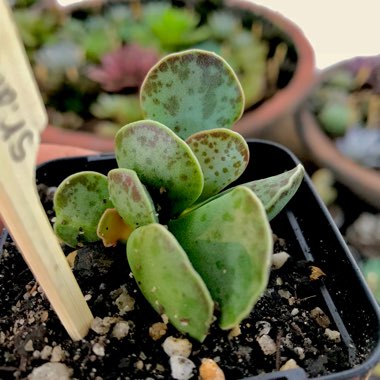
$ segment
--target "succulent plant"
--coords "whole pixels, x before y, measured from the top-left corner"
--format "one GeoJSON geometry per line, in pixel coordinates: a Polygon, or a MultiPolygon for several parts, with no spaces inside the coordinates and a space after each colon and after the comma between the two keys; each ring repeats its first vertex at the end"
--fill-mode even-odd
{"type": "Polygon", "coordinates": [[[310,108],[315,115],[321,127],[334,141],[339,151],[344,155],[363,166],[376,169],[380,167],[379,161],[380,121],[380,64],[379,57],[359,57],[340,64],[326,71],[322,76],[318,86],[314,90],[309,99],[310,108]]]}
{"type": "Polygon", "coordinates": [[[95,103],[92,104],[89,111],[100,120],[109,120],[120,126],[132,122],[142,119],[142,113],[140,107],[139,97],[135,94],[130,94],[126,95],[120,94],[116,94],[100,93],[95,103]]]}
{"type": "Polygon", "coordinates": [[[42,17],[38,11],[29,9],[16,9],[13,14],[19,30],[22,39],[27,49],[38,48],[48,40],[55,29],[57,27],[58,21],[57,17],[53,14],[47,14],[42,17]]]}
{"type": "Polygon", "coordinates": [[[150,68],[158,61],[158,55],[156,51],[148,48],[144,48],[136,44],[129,44],[121,47],[114,51],[107,53],[102,57],[100,66],[93,66],[88,69],[88,77],[101,85],[104,90],[111,92],[116,92],[126,88],[138,88],[142,82],[150,68]]]}
{"type": "Polygon", "coordinates": [[[236,73],[245,93],[245,109],[257,107],[289,82],[293,72],[292,65],[297,58],[289,41],[283,41],[283,36],[277,28],[261,18],[218,1],[195,2],[161,1],[137,1],[127,2],[120,0],[109,2],[100,8],[95,8],[88,2],[77,7],[63,9],[50,1],[18,0],[13,3],[15,17],[36,76],[39,87],[47,107],[57,111],[51,114],[63,113],[59,119],[65,119],[64,123],[54,124],[57,119],[49,119],[50,124],[71,129],[70,118],[66,118],[67,112],[75,112],[83,121],[81,129],[104,136],[114,136],[118,129],[117,125],[134,121],[119,115],[129,114],[136,102],[129,97],[121,97],[104,100],[104,92],[138,96],[140,85],[148,70],[163,55],[192,48],[198,48],[215,52],[227,60],[236,73]],[[107,116],[111,108],[116,113],[107,116]],[[129,110],[123,113],[123,107],[129,110]],[[29,7],[28,3],[36,3],[29,7]],[[279,47],[285,47],[285,52],[279,47]]]}
{"type": "Polygon", "coordinates": [[[219,324],[222,329],[229,329],[239,324],[249,313],[267,285],[272,251],[272,233],[269,220],[276,216],[294,194],[302,180],[304,172],[302,165],[279,175],[235,186],[233,182],[244,172],[249,160],[249,148],[243,137],[230,129],[241,114],[244,106],[244,95],[238,80],[228,63],[218,55],[200,49],[192,49],[168,55],[159,61],[149,72],[142,87],[141,101],[148,118],[128,124],[121,128],[115,138],[115,150],[118,167],[110,171],[107,176],[91,172],[78,173],[64,181],[58,188],[54,200],[56,214],[55,232],[67,245],[74,246],[102,239],[106,246],[116,245],[118,241],[125,242],[128,262],[134,277],[144,296],[158,313],[165,314],[176,328],[200,341],[204,341],[213,320],[214,305],[217,304],[220,312],[219,324]]]}

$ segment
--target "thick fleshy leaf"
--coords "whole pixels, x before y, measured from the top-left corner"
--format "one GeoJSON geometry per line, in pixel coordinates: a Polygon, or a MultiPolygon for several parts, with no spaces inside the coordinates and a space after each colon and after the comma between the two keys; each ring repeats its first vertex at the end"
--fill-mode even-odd
{"type": "Polygon", "coordinates": [[[201,165],[204,177],[204,188],[199,200],[205,199],[219,192],[239,177],[243,173],[247,166],[249,161],[249,148],[247,143],[241,135],[231,130],[223,128],[213,129],[199,132],[190,136],[186,141],[192,149],[201,165]]]}
{"type": "Polygon", "coordinates": [[[244,109],[244,94],[237,77],[227,62],[222,58],[214,53],[197,49],[192,49],[168,55],[159,61],[149,72],[142,85],[140,93],[142,110],[146,118],[157,120],[166,125],[184,139],[197,132],[203,130],[218,128],[231,128],[236,121],[241,117],[244,109]]]}
{"type": "Polygon", "coordinates": [[[259,198],[264,205],[269,220],[273,219],[287,204],[297,191],[302,182],[305,171],[302,164],[299,164],[294,168],[281,174],[246,183],[244,185],[253,191],[259,198]]]}
{"type": "Polygon", "coordinates": [[[110,198],[118,212],[127,225],[131,226],[134,229],[147,224],[158,222],[158,219],[152,199],[149,194],[144,185],[142,184],[135,171],[128,169],[120,168],[122,169],[113,169],[108,173],[109,189],[110,198]]]}
{"type": "Polygon", "coordinates": [[[106,209],[99,221],[97,229],[97,233],[98,237],[102,240],[105,247],[111,247],[116,246],[117,242],[121,241],[125,243],[133,230],[133,228],[125,223],[115,208],[110,209],[106,209]]]}
{"type": "MultiPolygon", "coordinates": [[[[172,131],[162,124],[149,120],[143,120],[126,125],[116,134],[116,157],[119,167],[131,169],[135,171],[143,184],[147,186],[149,191],[153,190],[164,199],[171,215],[178,214],[196,201],[202,192],[203,188],[203,174],[199,162],[189,146],[172,131]]],[[[150,193],[154,199],[154,194],[150,193]]]]}
{"type": "Polygon", "coordinates": [[[99,240],[97,233],[97,228],[99,220],[106,209],[113,207],[112,203],[109,198],[107,177],[99,173],[95,172],[86,171],[74,174],[65,179],[59,186],[54,197],[54,208],[56,215],[56,220],[54,224],[54,229],[58,237],[68,245],[74,247],[99,240]]]}
{"type": "MultiPolygon", "coordinates": [[[[305,171],[302,164],[298,164],[295,168],[277,175],[249,182],[239,185],[240,186],[244,186],[253,191],[263,204],[269,221],[273,219],[287,204],[292,198],[298,189],[303,179],[305,171]]],[[[193,207],[188,209],[186,213],[190,212],[195,209],[200,207],[209,202],[224,195],[237,187],[235,186],[211,197],[202,202],[197,204],[193,207]]]]}
{"type": "Polygon", "coordinates": [[[213,298],[218,304],[221,312],[219,324],[224,329],[228,329],[237,325],[247,316],[266,287],[268,281],[272,250],[272,234],[266,214],[262,204],[252,191],[243,186],[238,186],[229,192],[169,223],[169,228],[188,255],[194,267],[203,279],[213,298]]]}
{"type": "Polygon", "coordinates": [[[202,342],[207,335],[213,316],[213,302],[209,292],[200,276],[193,268],[186,254],[174,237],[165,227],[159,224],[151,224],[139,228],[132,233],[127,243],[127,257],[134,277],[144,296],[158,313],[167,315],[170,321],[179,331],[186,333],[202,342]]]}

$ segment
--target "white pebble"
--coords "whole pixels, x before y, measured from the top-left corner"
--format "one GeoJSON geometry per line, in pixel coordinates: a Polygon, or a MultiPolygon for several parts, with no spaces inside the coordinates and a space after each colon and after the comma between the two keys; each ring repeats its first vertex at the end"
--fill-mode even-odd
{"type": "Polygon", "coordinates": [[[30,352],[34,351],[33,342],[30,338],[25,344],[24,347],[25,351],[30,352]]]}
{"type": "Polygon", "coordinates": [[[117,322],[112,331],[112,336],[120,340],[127,336],[129,332],[129,326],[128,322],[124,321],[119,321],[121,322],[117,322]]]}
{"type": "Polygon", "coordinates": [[[48,345],[47,345],[45,346],[44,346],[41,352],[41,359],[46,360],[48,359],[52,352],[52,347],[48,345]]]}
{"type": "Polygon", "coordinates": [[[292,297],[292,295],[289,291],[281,289],[277,291],[279,292],[277,293],[281,296],[280,297],[284,298],[288,300],[292,297]]]}
{"type": "Polygon", "coordinates": [[[107,317],[103,318],[95,317],[91,325],[91,329],[95,332],[100,335],[104,335],[107,334],[110,329],[111,325],[117,322],[118,320],[117,318],[111,317],[107,317]]]}
{"type": "Polygon", "coordinates": [[[280,367],[280,371],[284,371],[292,369],[295,369],[299,367],[297,363],[294,359],[290,359],[280,367]]]}
{"type": "Polygon", "coordinates": [[[339,332],[335,330],[332,330],[328,328],[326,328],[324,334],[328,339],[337,343],[339,343],[341,341],[341,337],[339,332]]]}
{"type": "Polygon", "coordinates": [[[119,296],[115,301],[115,303],[119,310],[119,315],[123,315],[130,311],[134,310],[135,299],[130,296],[125,289],[122,289],[122,293],[119,296]]]}
{"type": "Polygon", "coordinates": [[[33,353],[33,358],[38,359],[41,357],[41,352],[39,350],[35,350],[33,353]]]}
{"type": "Polygon", "coordinates": [[[194,375],[195,364],[192,361],[185,357],[179,356],[171,356],[170,359],[171,374],[174,379],[179,380],[186,380],[191,379],[194,375]]]}
{"type": "Polygon", "coordinates": [[[271,329],[271,324],[267,321],[260,321],[256,322],[255,326],[258,330],[258,332],[257,336],[259,337],[264,335],[268,335],[271,329]]]}
{"type": "Polygon", "coordinates": [[[177,356],[184,357],[186,358],[190,356],[192,350],[192,346],[191,342],[187,339],[176,338],[172,336],[168,336],[165,340],[162,345],[163,348],[166,354],[171,357],[173,356],[177,356]]]}
{"type": "Polygon", "coordinates": [[[52,351],[50,361],[53,362],[59,362],[63,360],[65,356],[64,352],[59,344],[52,349],[52,351]]]}
{"type": "Polygon", "coordinates": [[[276,270],[276,269],[280,269],[286,262],[290,256],[287,252],[282,251],[282,252],[277,253],[273,254],[272,261],[272,268],[276,270]]]}
{"type": "Polygon", "coordinates": [[[33,369],[32,373],[26,378],[29,380],[70,380],[73,373],[72,369],[61,363],[52,363],[48,362],[38,367],[33,369]]]}
{"type": "Polygon", "coordinates": [[[138,360],[135,365],[135,367],[139,370],[143,370],[144,366],[144,362],[142,360],[138,360]]]}
{"type": "Polygon", "coordinates": [[[298,314],[299,313],[299,309],[298,308],[294,308],[291,312],[291,315],[294,316],[298,314]]]}
{"type": "Polygon", "coordinates": [[[300,360],[303,360],[305,357],[305,353],[303,348],[298,346],[296,347],[294,347],[294,351],[298,356],[300,360]]]}
{"type": "Polygon", "coordinates": [[[97,356],[101,356],[101,357],[105,356],[105,350],[104,345],[103,345],[99,343],[95,343],[92,348],[92,350],[97,356]]]}
{"type": "Polygon", "coordinates": [[[276,353],[277,349],[276,343],[274,341],[269,335],[263,335],[258,338],[257,339],[258,344],[259,344],[262,351],[263,351],[264,355],[271,355],[275,353],[276,353]]]}

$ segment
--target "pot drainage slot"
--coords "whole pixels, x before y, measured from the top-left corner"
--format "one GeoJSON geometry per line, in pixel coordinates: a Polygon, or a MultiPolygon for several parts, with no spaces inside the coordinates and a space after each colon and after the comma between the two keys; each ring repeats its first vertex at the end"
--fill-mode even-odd
{"type": "MultiPolygon", "coordinates": [[[[320,286],[321,293],[324,300],[332,318],[333,318],[334,322],[340,333],[342,340],[346,346],[348,351],[348,356],[350,363],[357,363],[357,350],[355,345],[340,315],[328,290],[321,279],[322,282],[320,286]]],[[[306,260],[313,262],[315,261],[310,248],[306,241],[296,217],[292,211],[287,211],[286,213],[290,224],[294,232],[297,241],[306,260]]]]}

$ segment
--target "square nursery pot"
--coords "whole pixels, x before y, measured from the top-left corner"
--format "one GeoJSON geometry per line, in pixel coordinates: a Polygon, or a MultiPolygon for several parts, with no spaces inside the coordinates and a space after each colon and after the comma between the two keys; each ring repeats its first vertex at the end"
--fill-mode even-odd
{"type": "MultiPolygon", "coordinates": [[[[314,378],[327,380],[348,379],[353,380],[366,379],[370,371],[380,359],[380,318],[379,309],[345,243],[323,204],[312,187],[307,174],[297,193],[282,212],[271,223],[273,232],[285,242],[287,251],[291,256],[290,262],[306,274],[302,281],[312,284],[305,289],[301,283],[289,287],[292,298],[286,297],[286,291],[276,298],[277,304],[292,305],[290,314],[298,314],[298,318],[318,307],[324,312],[316,314],[315,319],[291,321],[281,310],[274,311],[274,317],[270,322],[272,326],[273,341],[277,341],[277,351],[265,357],[262,365],[253,364],[258,351],[258,321],[268,320],[261,311],[249,325],[244,320],[241,325],[241,337],[249,327],[257,330],[250,336],[253,348],[247,349],[246,341],[240,348],[240,357],[234,356],[233,350],[240,335],[226,339],[225,352],[212,353],[212,358],[221,357],[219,364],[224,371],[227,379],[263,380],[270,379],[295,380],[314,378]],[[330,352],[319,351],[313,355],[304,348],[307,357],[302,361],[302,353],[296,341],[288,342],[292,330],[296,338],[303,341],[305,326],[309,324],[315,325],[316,329],[309,345],[317,347],[319,343],[326,345],[326,316],[329,320],[328,329],[340,333],[340,341],[333,344],[330,352]],[[232,358],[234,366],[248,368],[245,372],[235,372],[223,364],[224,356],[232,358]],[[298,368],[278,371],[284,361],[293,357],[298,364],[298,368]],[[311,279],[311,268],[319,268],[324,274],[311,279]],[[275,321],[282,321],[281,328],[274,325],[275,321]]],[[[0,324],[0,378],[26,378],[31,369],[53,360],[48,354],[44,361],[41,355],[44,345],[55,345],[49,339],[38,336],[39,330],[34,329],[34,321],[26,318],[23,326],[18,325],[12,352],[6,353],[6,345],[11,346],[8,327],[16,323],[10,317],[4,302],[8,300],[8,308],[19,309],[25,306],[27,314],[33,306],[45,301],[45,308],[49,310],[47,300],[36,301],[38,290],[27,288],[29,297],[24,295],[26,286],[33,278],[18,254],[18,260],[12,267],[18,267],[20,272],[7,279],[7,272],[0,280],[1,309],[0,324]],[[28,340],[34,341],[34,350],[39,350],[39,354],[27,347],[28,340]],[[13,283],[8,295],[4,293],[7,281],[13,283]]],[[[91,344],[102,339],[92,331],[82,342],[71,343],[53,312],[49,311],[49,316],[39,323],[47,328],[54,326],[63,341],[54,343],[68,352],[74,344],[81,370],[74,372],[73,378],[122,379],[170,379],[170,369],[158,376],[157,371],[151,375],[142,372],[132,373],[126,372],[127,354],[134,354],[134,363],[140,362],[144,368],[144,361],[149,354],[141,355],[139,343],[142,333],[136,332],[123,340],[136,339],[129,348],[119,346],[118,351],[107,357],[110,346],[105,347],[106,355],[97,354],[91,344]],[[100,362],[96,373],[90,368],[100,362]],[[81,356],[86,351],[87,357],[81,356]]],[[[274,175],[293,168],[299,162],[293,154],[281,146],[266,141],[249,140],[251,155],[250,165],[240,180],[244,182],[274,175]]],[[[55,187],[69,175],[82,170],[93,170],[105,173],[116,166],[114,157],[110,155],[62,159],[48,162],[37,169],[37,183],[55,187]]],[[[6,233],[2,235],[0,260],[10,273],[9,260],[12,243],[6,233]]],[[[288,262],[283,267],[271,272],[272,293],[278,293],[278,285],[288,262]]],[[[147,307],[144,317],[152,313],[157,322],[161,318],[147,307]]],[[[168,357],[163,353],[162,365],[168,363],[168,357]]],[[[151,340],[150,345],[158,345],[160,350],[162,341],[155,342],[151,340]]],[[[199,343],[194,343],[192,348],[201,350],[199,343]]],[[[263,302],[261,298],[253,311],[263,302]]],[[[268,290],[262,298],[269,297],[268,290]]],[[[73,359],[67,366],[75,365],[73,359]]],[[[110,344],[117,339],[111,337],[110,344]]]]}

